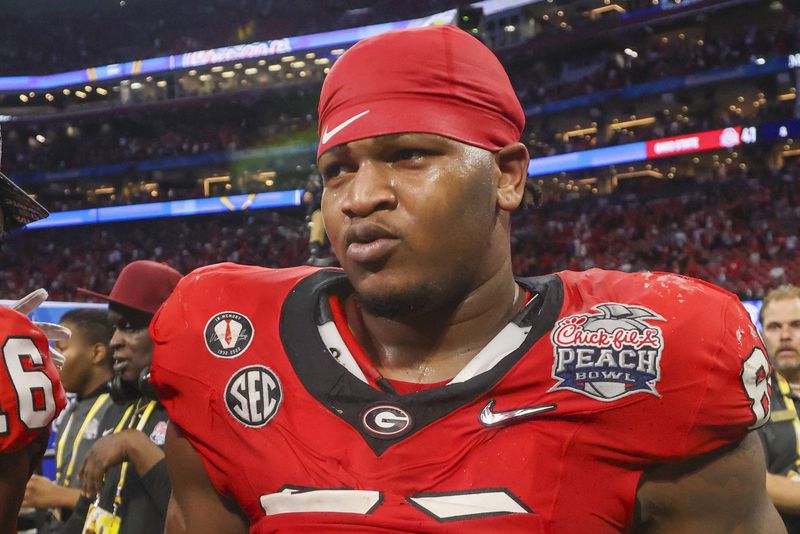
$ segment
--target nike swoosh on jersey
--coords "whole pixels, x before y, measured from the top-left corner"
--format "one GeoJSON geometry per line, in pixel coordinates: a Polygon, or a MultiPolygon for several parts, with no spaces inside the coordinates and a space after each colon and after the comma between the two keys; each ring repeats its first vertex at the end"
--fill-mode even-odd
{"type": "Polygon", "coordinates": [[[355,121],[367,114],[371,110],[366,110],[346,120],[335,127],[329,131],[328,130],[327,125],[322,133],[321,140],[321,144],[325,144],[335,135],[355,121]]]}
{"type": "Polygon", "coordinates": [[[485,426],[490,427],[499,425],[513,421],[517,419],[525,418],[554,410],[557,406],[554,404],[541,405],[497,412],[493,410],[496,401],[492,398],[484,407],[480,413],[479,418],[480,423],[485,426]]]}

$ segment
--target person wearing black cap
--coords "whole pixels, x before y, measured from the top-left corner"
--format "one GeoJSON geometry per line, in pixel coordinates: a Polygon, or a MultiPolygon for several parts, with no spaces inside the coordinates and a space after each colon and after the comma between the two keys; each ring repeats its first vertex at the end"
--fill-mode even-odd
{"type": "Polygon", "coordinates": [[[328,237],[343,269],[273,269],[225,264],[201,268],[184,278],[150,324],[155,346],[151,376],[172,420],[165,453],[174,484],[168,534],[323,532],[527,533],[531,534],[694,533],[714,534],[786,532],[763,487],[766,474],[758,437],[751,432],[769,419],[769,361],[749,316],[735,296],[703,282],[667,273],[626,273],[596,269],[528,278],[513,276],[510,238],[511,216],[524,200],[530,155],[520,139],[526,117],[507,75],[495,55],[475,38],[451,25],[384,33],[359,42],[339,57],[324,80],[320,97],[318,166],[324,182],[322,212],[328,237]]]}
{"type": "Polygon", "coordinates": [[[82,494],[73,514],[59,532],[73,534],[104,531],[109,534],[148,534],[162,532],[171,488],[166,470],[162,449],[168,422],[167,414],[155,397],[147,381],[153,346],[147,328],[155,312],[171,293],[181,276],[177,271],[164,264],[145,260],[132,262],[121,271],[109,296],[82,289],[82,292],[107,301],[109,305],[109,318],[116,328],[109,344],[114,361],[114,375],[110,384],[111,396],[115,402],[124,406],[123,416],[112,424],[104,420],[101,426],[112,431],[100,439],[87,452],[78,474],[82,487],[82,494]]]}
{"type": "MultiPolygon", "coordinates": [[[[0,365],[0,532],[16,533],[17,515],[27,482],[46,449],[50,425],[66,405],[65,393],[56,369],[64,362],[59,353],[48,346],[48,339],[65,340],[69,338],[69,330],[54,325],[33,323],[26,317],[47,299],[47,292],[41,288],[13,304],[10,308],[0,307],[0,348],[4,365],[0,365]]],[[[49,212],[0,172],[0,242],[6,233],[47,216],[49,212]]]]}

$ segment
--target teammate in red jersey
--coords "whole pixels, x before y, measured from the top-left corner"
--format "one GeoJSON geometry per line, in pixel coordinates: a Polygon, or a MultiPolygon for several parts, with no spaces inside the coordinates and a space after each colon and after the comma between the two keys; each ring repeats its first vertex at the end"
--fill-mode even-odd
{"type": "Polygon", "coordinates": [[[535,278],[515,278],[511,269],[510,214],[523,200],[529,156],[519,140],[525,117],[503,68],[491,52],[471,36],[450,26],[386,33],[358,43],[337,61],[323,85],[320,104],[318,164],[325,183],[323,210],[328,235],[344,270],[304,268],[275,270],[226,264],[204,268],[185,277],[150,325],[155,344],[152,377],[171,418],[166,451],[174,484],[167,533],[378,532],[542,533],[693,532],[784,532],[764,489],[765,470],[757,438],[749,433],[769,417],[766,355],[749,318],[733,295],[699,281],[664,273],[566,272],[535,278]]]}
{"type": "MultiPolygon", "coordinates": [[[[50,424],[66,405],[66,397],[55,365],[48,346],[48,335],[54,339],[68,339],[69,331],[57,325],[35,325],[26,316],[47,298],[45,290],[38,290],[8,308],[0,307],[0,349],[3,363],[0,367],[0,532],[16,533],[17,514],[24,494],[25,487],[34,467],[46,449],[50,424]]],[[[14,229],[47,216],[48,212],[0,172],[0,240],[5,231],[14,229]]]]}

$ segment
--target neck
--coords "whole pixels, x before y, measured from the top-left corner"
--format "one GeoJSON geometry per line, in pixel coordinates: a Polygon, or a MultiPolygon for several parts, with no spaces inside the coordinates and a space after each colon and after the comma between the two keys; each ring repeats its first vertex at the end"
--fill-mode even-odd
{"type": "Polygon", "coordinates": [[[86,382],[80,392],[77,392],[78,399],[82,400],[86,398],[111,379],[111,372],[93,372],[90,377],[86,382]]]}
{"type": "Polygon", "coordinates": [[[382,375],[390,379],[419,383],[433,383],[452,378],[503,328],[524,305],[524,292],[514,281],[509,258],[455,304],[410,317],[388,319],[374,316],[360,309],[355,299],[347,299],[345,309],[350,329],[382,375]]]}

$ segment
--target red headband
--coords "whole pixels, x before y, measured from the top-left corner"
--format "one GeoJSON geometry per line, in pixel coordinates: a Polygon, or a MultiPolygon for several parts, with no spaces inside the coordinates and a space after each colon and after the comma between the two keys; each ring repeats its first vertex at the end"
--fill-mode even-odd
{"type": "Polygon", "coordinates": [[[452,26],[433,26],[426,28],[388,32],[359,42],[339,58],[324,81],[320,97],[318,133],[320,137],[318,156],[335,146],[357,140],[381,135],[410,132],[438,134],[467,144],[494,151],[519,140],[525,124],[524,113],[505,71],[493,52],[472,36],[452,26]]]}

